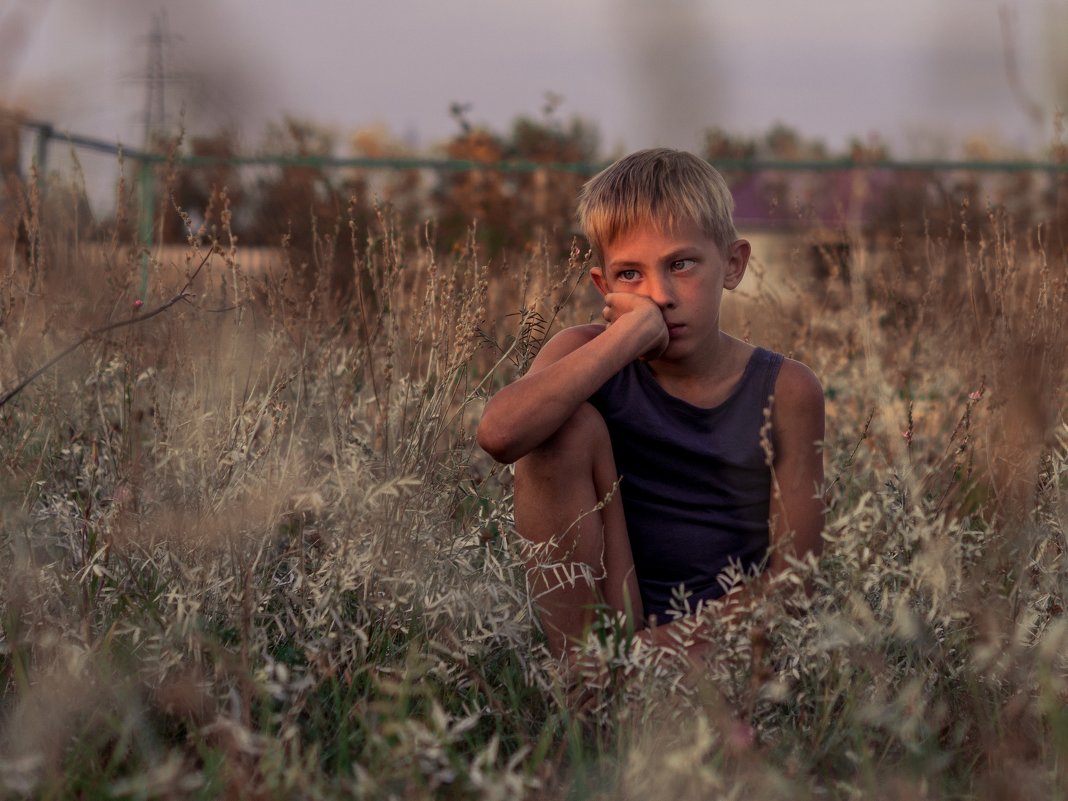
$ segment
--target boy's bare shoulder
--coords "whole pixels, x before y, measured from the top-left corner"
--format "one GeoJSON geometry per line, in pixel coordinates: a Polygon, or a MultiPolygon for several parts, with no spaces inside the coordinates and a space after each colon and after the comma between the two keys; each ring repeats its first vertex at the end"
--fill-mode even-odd
{"type": "Polygon", "coordinates": [[[801,390],[819,388],[822,395],[822,384],[813,371],[805,363],[784,356],[776,384],[776,393],[785,390],[801,390]]]}
{"type": "Polygon", "coordinates": [[[821,382],[812,370],[801,362],[788,358],[784,358],[775,385],[774,393],[776,410],[788,417],[792,418],[818,415],[822,419],[824,407],[824,394],[821,382]]]}

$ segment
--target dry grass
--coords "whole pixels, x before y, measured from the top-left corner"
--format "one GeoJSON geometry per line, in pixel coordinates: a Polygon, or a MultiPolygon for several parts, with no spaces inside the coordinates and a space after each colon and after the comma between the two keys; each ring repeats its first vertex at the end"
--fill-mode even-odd
{"type": "MultiPolygon", "coordinates": [[[[487,268],[473,243],[430,243],[380,214],[369,229],[351,229],[353,299],[338,305],[326,284],[291,286],[283,275],[257,283],[240,275],[229,242],[209,243],[192,234],[186,264],[153,266],[153,287],[180,285],[207,247],[219,247],[232,261],[197,277],[194,302],[95,340],[0,409],[1,797],[711,798],[1047,798],[1068,793],[1068,623],[1065,618],[1068,443],[1064,401],[1068,366],[1068,264],[1043,230],[1021,233],[995,212],[978,228],[875,248],[854,233],[849,275],[770,288],[733,306],[736,330],[805,360],[822,376],[828,395],[828,522],[823,559],[799,564],[732,622],[714,621],[708,669],[688,683],[678,653],[639,648],[607,617],[587,645],[605,668],[589,678],[584,709],[573,711],[531,613],[511,512],[510,478],[472,443],[482,399],[526,367],[543,338],[564,323],[587,319],[580,254],[560,265],[537,246],[487,268]]],[[[5,240],[0,275],[0,383],[5,388],[90,327],[129,315],[141,261],[122,246],[81,248],[58,192],[25,201],[23,241],[5,240]]]]}

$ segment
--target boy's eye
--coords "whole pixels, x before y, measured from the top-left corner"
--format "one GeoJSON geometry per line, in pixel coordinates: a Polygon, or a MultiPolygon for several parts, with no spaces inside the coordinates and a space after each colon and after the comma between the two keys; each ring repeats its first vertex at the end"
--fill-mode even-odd
{"type": "Polygon", "coordinates": [[[681,259],[674,261],[671,265],[672,270],[680,271],[690,269],[697,262],[693,259],[686,258],[688,259],[681,259]]]}
{"type": "Polygon", "coordinates": [[[617,272],[617,278],[624,281],[634,281],[638,276],[638,271],[633,269],[625,269],[617,272]]]}

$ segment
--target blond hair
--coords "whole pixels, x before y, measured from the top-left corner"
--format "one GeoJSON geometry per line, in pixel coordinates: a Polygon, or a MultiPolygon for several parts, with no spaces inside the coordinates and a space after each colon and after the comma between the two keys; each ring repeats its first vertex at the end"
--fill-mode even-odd
{"type": "Polygon", "coordinates": [[[678,225],[693,222],[725,252],[738,237],[732,217],[734,202],[723,176],[706,161],[690,153],[666,148],[640,150],[619,160],[589,180],[583,187],[579,196],[578,210],[580,226],[599,259],[603,259],[604,250],[622,233],[642,224],[651,224],[662,230],[670,230],[678,225]]]}

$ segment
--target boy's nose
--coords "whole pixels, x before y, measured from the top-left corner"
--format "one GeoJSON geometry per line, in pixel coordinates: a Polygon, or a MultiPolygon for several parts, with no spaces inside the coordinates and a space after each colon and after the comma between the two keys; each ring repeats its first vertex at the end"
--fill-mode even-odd
{"type": "Polygon", "coordinates": [[[676,298],[670,281],[660,280],[652,283],[649,288],[649,298],[655,302],[662,309],[667,309],[674,308],[676,304],[676,298]]]}

